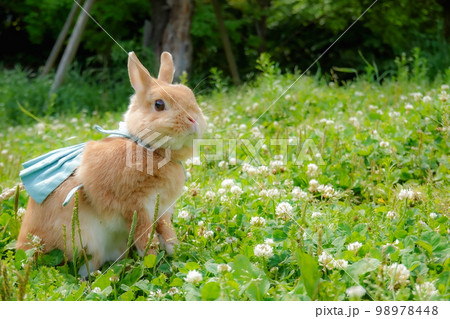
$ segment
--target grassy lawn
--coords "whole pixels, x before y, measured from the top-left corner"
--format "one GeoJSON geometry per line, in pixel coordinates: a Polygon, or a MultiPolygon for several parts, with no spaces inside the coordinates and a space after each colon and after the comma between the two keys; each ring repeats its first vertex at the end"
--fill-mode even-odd
{"type": "MultiPolygon", "coordinates": [[[[181,243],[172,258],[160,251],[158,255],[141,258],[133,250],[127,259],[104,265],[101,272],[92,274],[89,281],[77,280],[73,264],[64,262],[64,252],[56,251],[43,256],[38,243],[27,253],[13,249],[28,196],[24,191],[0,203],[0,299],[51,300],[400,300],[447,300],[449,296],[449,159],[449,121],[450,89],[443,80],[437,80],[431,84],[421,79],[403,76],[378,84],[370,75],[342,85],[307,76],[303,77],[281,98],[273,103],[299,74],[278,75],[276,68],[269,63],[257,79],[237,89],[228,89],[218,81],[214,93],[197,97],[208,120],[206,139],[215,139],[216,146],[205,140],[199,156],[185,164],[188,177],[185,194],[178,200],[174,223],[181,243]],[[221,146],[224,152],[215,160],[209,159],[221,146]]],[[[107,129],[115,129],[122,116],[119,112],[91,112],[86,110],[75,116],[43,117],[29,125],[5,126],[0,133],[0,190],[5,191],[20,182],[18,176],[22,162],[54,149],[104,137],[91,128],[96,123],[107,129]]],[[[114,101],[125,109],[128,98],[123,94],[123,100],[114,101]]]]}

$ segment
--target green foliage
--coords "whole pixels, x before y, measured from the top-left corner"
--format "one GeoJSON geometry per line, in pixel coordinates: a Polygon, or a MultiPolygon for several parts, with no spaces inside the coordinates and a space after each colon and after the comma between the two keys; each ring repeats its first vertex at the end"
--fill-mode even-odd
{"type": "MultiPolygon", "coordinates": [[[[225,156],[219,161],[203,161],[201,166],[189,162],[185,165],[190,177],[186,185],[189,189],[179,198],[173,220],[180,242],[172,258],[161,251],[141,258],[133,249],[125,259],[107,263],[86,282],[76,278],[73,262],[64,263],[64,252],[56,250],[43,255],[38,244],[27,251],[14,249],[28,196],[24,191],[0,203],[0,298],[10,300],[24,299],[31,300],[387,300],[449,300],[448,200],[450,173],[449,116],[448,81],[443,81],[444,74],[431,83],[426,78],[427,63],[417,50],[411,59],[404,55],[398,59],[394,78],[384,75],[370,59],[366,59],[368,73],[359,75],[356,81],[329,81],[323,77],[302,76],[281,99],[279,95],[296,80],[301,73],[281,75],[279,66],[267,55],[262,55],[258,62],[258,77],[239,88],[227,88],[218,69],[216,91],[197,97],[210,123],[204,138],[225,138],[225,156]],[[251,145],[263,163],[251,162],[252,168],[242,165],[250,153],[251,145]],[[282,218],[277,208],[283,201],[292,207],[291,218],[282,218]],[[287,142],[286,164],[279,164],[282,147],[274,144],[281,139],[287,142]],[[312,179],[333,189],[331,195],[313,188],[312,179]],[[229,178],[243,193],[236,192],[221,182],[229,178]],[[355,296],[348,289],[359,285],[363,287],[362,295],[355,296]],[[237,141],[236,154],[229,146],[232,139],[237,141]],[[302,164],[294,163],[299,154],[305,154],[302,164]],[[298,148],[304,145],[313,145],[307,153],[298,148]],[[412,192],[406,199],[399,194],[408,189],[412,192]],[[265,243],[266,255],[255,248],[265,243]],[[425,285],[432,288],[428,294],[419,289],[425,285]],[[265,222],[255,223],[253,217],[263,217],[265,222]],[[178,215],[181,210],[188,211],[188,217],[178,215]],[[402,280],[395,276],[400,270],[404,276],[402,280]],[[188,277],[198,271],[195,281],[188,277]]],[[[113,79],[100,85],[73,70],[66,83],[53,99],[65,107],[70,93],[86,99],[96,96],[101,114],[90,111],[58,114],[53,107],[51,116],[35,110],[34,118],[27,115],[28,125],[2,124],[0,135],[0,193],[11,187],[14,194],[22,162],[54,149],[104,137],[92,129],[93,124],[100,124],[106,128],[115,128],[123,115],[113,105],[126,105],[130,87],[113,79]],[[108,88],[116,88],[114,100],[108,88]]],[[[2,82],[0,98],[2,105],[13,105],[16,100],[26,106],[46,80],[25,78],[23,70],[18,69],[1,76],[2,82]],[[24,98],[14,92],[28,92],[24,98]]],[[[205,148],[205,155],[215,151],[205,148]]]]}
{"type": "MultiPolygon", "coordinates": [[[[261,1],[241,0],[229,0],[221,3],[224,20],[241,77],[254,78],[255,62],[262,53],[269,53],[278,64],[281,70],[305,70],[372,4],[372,0],[357,1],[349,0],[265,0],[261,1]]],[[[445,2],[437,0],[416,1],[400,0],[394,2],[379,0],[360,19],[312,69],[327,74],[337,68],[343,78],[347,79],[357,73],[367,73],[368,64],[377,66],[379,76],[394,68],[392,61],[403,53],[410,54],[416,46],[420,48],[422,57],[427,60],[427,76],[434,77],[450,66],[450,58],[448,24],[445,20],[445,2]],[[351,68],[357,71],[349,73],[344,71],[351,68]]],[[[0,54],[0,59],[10,68],[17,63],[36,69],[43,65],[73,3],[68,0],[18,0],[0,4],[4,12],[0,17],[4,23],[0,30],[0,41],[7,43],[19,39],[18,45],[5,48],[0,54]]],[[[205,78],[204,86],[214,85],[214,80],[210,83],[208,78],[210,69],[217,68],[228,76],[229,70],[212,4],[207,0],[193,0],[195,9],[192,19],[190,33],[194,49],[193,64],[188,78],[197,82],[205,78]]],[[[92,15],[105,30],[127,51],[141,51],[144,20],[152,20],[151,6],[148,0],[113,1],[105,0],[93,6],[92,15]]],[[[81,67],[96,73],[103,73],[104,78],[122,73],[123,65],[116,51],[122,51],[116,43],[92,21],[88,21],[77,58],[81,67]]],[[[155,58],[149,53],[150,66],[155,64],[155,58]]]]}

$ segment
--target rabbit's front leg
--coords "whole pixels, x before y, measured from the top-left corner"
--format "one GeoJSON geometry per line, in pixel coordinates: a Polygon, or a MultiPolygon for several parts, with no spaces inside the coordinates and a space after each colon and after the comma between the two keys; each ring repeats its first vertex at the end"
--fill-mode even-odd
{"type": "Polygon", "coordinates": [[[169,256],[173,255],[175,246],[178,242],[177,236],[173,225],[171,220],[172,214],[168,213],[162,215],[157,222],[157,231],[159,234],[160,239],[160,243],[163,249],[165,249],[169,256]]]}
{"type": "MultiPolygon", "coordinates": [[[[146,209],[140,209],[136,210],[137,214],[137,218],[136,227],[133,239],[139,254],[142,256],[145,251],[152,231],[153,225],[149,217],[149,215],[146,209]]],[[[155,236],[152,241],[153,244],[149,247],[147,254],[156,254],[155,247],[158,247],[159,242],[157,236],[155,236]]],[[[126,217],[127,222],[129,229],[131,229],[132,221],[134,212],[127,212],[126,217]]]]}

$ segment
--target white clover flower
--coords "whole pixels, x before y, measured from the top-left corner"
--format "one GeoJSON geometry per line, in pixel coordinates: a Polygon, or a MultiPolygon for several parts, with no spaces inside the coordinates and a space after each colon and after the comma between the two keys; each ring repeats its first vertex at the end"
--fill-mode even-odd
{"type": "Polygon", "coordinates": [[[409,95],[413,96],[413,97],[415,101],[419,101],[422,97],[423,96],[422,93],[418,92],[414,93],[412,93],[409,95]]]}
{"type": "Polygon", "coordinates": [[[334,121],[329,119],[324,118],[319,121],[321,123],[326,123],[324,124],[328,125],[334,124],[334,121]]]}
{"type": "Polygon", "coordinates": [[[389,266],[384,266],[384,272],[390,277],[391,283],[389,286],[389,289],[393,289],[396,286],[401,286],[405,285],[409,282],[409,278],[410,272],[406,267],[406,266],[402,264],[395,263],[389,266]]]}
{"type": "Polygon", "coordinates": [[[99,294],[103,291],[98,287],[96,287],[91,291],[97,294],[99,294]]]}
{"type": "Polygon", "coordinates": [[[21,218],[25,215],[26,209],[22,207],[21,207],[20,208],[19,207],[17,211],[17,215],[20,219],[21,218]]]}
{"type": "Polygon", "coordinates": [[[201,161],[200,157],[193,157],[192,160],[192,165],[201,165],[201,161]]]}
{"type": "Polygon", "coordinates": [[[441,92],[438,96],[439,100],[443,102],[444,102],[450,99],[450,95],[445,91],[441,91],[441,92]]]}
{"type": "Polygon", "coordinates": [[[355,117],[351,117],[350,116],[349,121],[353,126],[357,127],[359,126],[359,122],[357,118],[355,117]]]}
{"type": "Polygon", "coordinates": [[[262,198],[267,198],[268,196],[268,191],[266,190],[262,190],[259,192],[259,196],[262,198]]]}
{"type": "Polygon", "coordinates": [[[399,200],[403,200],[408,198],[412,196],[412,191],[409,189],[403,189],[399,192],[398,196],[399,200]]]}
{"type": "Polygon", "coordinates": [[[363,115],[363,112],[360,110],[359,109],[356,113],[356,115],[361,116],[363,115]]]}
{"type": "Polygon", "coordinates": [[[168,290],[168,294],[172,296],[179,293],[179,292],[178,288],[174,287],[172,287],[168,290]]]}
{"type": "Polygon", "coordinates": [[[289,203],[285,202],[282,202],[278,204],[276,208],[276,213],[277,217],[285,221],[289,220],[291,217],[291,213],[292,215],[293,208],[289,203]]]}
{"type": "Polygon", "coordinates": [[[40,135],[44,134],[45,130],[45,124],[41,122],[40,122],[35,125],[35,129],[37,130],[37,134],[40,135]]]}
{"type": "Polygon", "coordinates": [[[251,167],[253,166],[247,163],[243,163],[241,167],[241,169],[243,172],[247,172],[247,170],[251,167]]]}
{"type": "Polygon", "coordinates": [[[281,154],[276,154],[275,156],[274,154],[274,159],[277,160],[283,160],[284,156],[281,154]]]}
{"type": "Polygon", "coordinates": [[[218,167],[221,168],[226,168],[228,167],[228,163],[224,161],[220,161],[218,164],[218,167]]]}
{"type": "Polygon", "coordinates": [[[432,282],[425,282],[421,284],[416,284],[415,283],[416,293],[421,299],[428,299],[433,296],[437,294],[438,294],[438,290],[437,290],[432,282]]]}
{"type": "Polygon", "coordinates": [[[224,188],[231,188],[234,184],[234,180],[232,179],[226,179],[222,181],[221,186],[224,188]]]}
{"type": "Polygon", "coordinates": [[[237,159],[235,158],[229,158],[228,163],[233,166],[237,164],[237,159]]]}
{"type": "Polygon", "coordinates": [[[318,181],[314,179],[311,179],[309,182],[309,187],[310,185],[309,190],[311,192],[317,192],[317,189],[319,185],[318,181]]]}
{"type": "Polygon", "coordinates": [[[355,91],[354,94],[356,96],[360,97],[364,96],[364,93],[359,91],[355,91]]]}
{"type": "Polygon", "coordinates": [[[450,87],[450,86],[446,84],[442,84],[444,85],[441,85],[441,90],[448,90],[450,87]]]}
{"type": "Polygon", "coordinates": [[[226,243],[228,244],[232,244],[236,242],[237,242],[237,238],[235,237],[227,237],[225,240],[226,243]]]}
{"type": "Polygon", "coordinates": [[[186,282],[190,283],[197,284],[201,281],[202,281],[203,277],[201,273],[196,270],[190,270],[187,275],[185,279],[186,282]]]}
{"type": "Polygon", "coordinates": [[[375,113],[382,115],[385,113],[380,109],[375,111],[377,112],[375,113]]]}
{"type": "Polygon", "coordinates": [[[274,188],[270,188],[272,189],[267,190],[267,194],[269,198],[275,198],[280,197],[281,193],[278,189],[274,188]]]}
{"type": "Polygon", "coordinates": [[[226,195],[222,195],[220,198],[221,203],[231,203],[231,202],[230,198],[226,195]]]}
{"type": "Polygon", "coordinates": [[[330,198],[334,195],[335,191],[332,186],[328,185],[319,185],[316,190],[320,192],[322,197],[326,198],[330,198]]]}
{"type": "Polygon", "coordinates": [[[242,130],[247,130],[247,125],[246,124],[242,124],[238,127],[242,130]]]}
{"type": "Polygon", "coordinates": [[[199,221],[198,224],[198,226],[202,227],[203,225],[204,227],[204,221],[199,221]]]}
{"type": "Polygon", "coordinates": [[[42,241],[42,240],[39,236],[35,235],[33,235],[31,240],[32,244],[36,245],[40,245],[42,241]]]}
{"type": "Polygon", "coordinates": [[[305,192],[298,187],[294,187],[292,191],[292,197],[297,200],[304,199],[306,199],[308,197],[308,193],[305,192]]]}
{"type": "Polygon", "coordinates": [[[265,239],[264,243],[268,245],[274,245],[274,240],[272,238],[268,238],[266,239],[265,239]]]}
{"type": "Polygon", "coordinates": [[[243,194],[242,188],[236,185],[233,185],[230,190],[231,193],[236,197],[241,197],[239,196],[243,194]]]}
{"type": "Polygon", "coordinates": [[[283,183],[286,187],[290,187],[289,188],[293,186],[294,183],[293,180],[290,179],[286,179],[283,183]]]}
{"type": "Polygon", "coordinates": [[[393,219],[397,218],[397,213],[394,211],[388,211],[386,215],[387,218],[393,219]]]}
{"type": "Polygon", "coordinates": [[[319,217],[323,215],[321,212],[312,212],[311,217],[311,218],[315,218],[319,217]]]}
{"type": "Polygon", "coordinates": [[[115,283],[117,283],[119,281],[119,277],[114,275],[109,278],[110,282],[115,283]]]}
{"type": "Polygon", "coordinates": [[[378,108],[379,107],[374,105],[370,105],[368,106],[369,110],[377,110],[378,108]]]}
{"type": "Polygon", "coordinates": [[[273,249],[270,245],[266,244],[258,244],[254,249],[254,255],[258,257],[269,258],[273,256],[273,249]]]}
{"type": "Polygon", "coordinates": [[[178,213],[178,218],[184,219],[187,220],[190,216],[189,212],[185,210],[183,210],[178,213]]]}
{"type": "Polygon", "coordinates": [[[388,113],[389,117],[393,118],[397,118],[401,116],[400,112],[394,111],[388,113]]]}
{"type": "Polygon", "coordinates": [[[232,269],[229,265],[225,264],[220,264],[218,265],[217,266],[217,272],[219,273],[223,273],[230,272],[232,269]]]}
{"type": "Polygon", "coordinates": [[[333,260],[332,263],[334,268],[339,269],[346,269],[348,266],[348,261],[343,259],[339,259],[337,260],[333,260]]]}
{"type": "Polygon", "coordinates": [[[211,201],[215,198],[216,194],[212,191],[207,191],[205,194],[205,198],[209,201],[211,201]]]}
{"type": "Polygon", "coordinates": [[[432,100],[433,99],[429,96],[427,95],[423,97],[422,101],[425,103],[430,103],[432,100]]]}
{"type": "Polygon", "coordinates": [[[310,177],[314,176],[316,175],[318,170],[318,166],[315,164],[311,163],[307,165],[307,169],[306,174],[310,177]]]}
{"type": "Polygon", "coordinates": [[[381,145],[379,146],[385,148],[389,147],[390,143],[389,145],[389,142],[385,141],[381,141],[379,145],[381,145]]]}
{"type": "Polygon", "coordinates": [[[404,107],[405,109],[406,110],[412,110],[414,108],[412,104],[408,103],[407,104],[406,103],[404,107]]]}
{"type": "Polygon", "coordinates": [[[227,192],[226,189],[222,188],[219,188],[217,192],[217,193],[219,196],[223,195],[227,192]]]}
{"type": "Polygon", "coordinates": [[[259,166],[256,170],[257,174],[260,175],[265,176],[269,174],[269,168],[266,166],[259,166]]]}
{"type": "Polygon", "coordinates": [[[346,289],[346,292],[349,298],[355,298],[359,299],[365,295],[366,293],[365,289],[361,286],[359,285],[357,286],[353,286],[346,289]]]}
{"type": "Polygon", "coordinates": [[[288,101],[292,99],[290,98],[292,98],[290,94],[286,94],[285,96],[285,100],[287,100],[288,101]]]}
{"type": "Polygon", "coordinates": [[[259,227],[264,227],[266,224],[265,218],[256,216],[255,217],[251,217],[250,223],[252,226],[259,227]]]}
{"type": "Polygon", "coordinates": [[[421,195],[421,193],[416,191],[414,191],[409,188],[407,189],[403,189],[399,192],[398,197],[400,200],[404,200],[407,199],[411,201],[416,201],[420,199],[421,195]]]}
{"type": "Polygon", "coordinates": [[[436,219],[438,215],[436,213],[432,212],[432,214],[431,212],[429,216],[431,217],[429,218],[436,219]]]}
{"type": "Polygon", "coordinates": [[[332,255],[327,252],[328,251],[323,251],[321,255],[318,258],[319,264],[328,269],[332,269],[333,268],[333,264],[332,263],[333,259],[332,255]]]}
{"type": "Polygon", "coordinates": [[[283,167],[284,165],[283,161],[281,160],[274,160],[269,163],[270,167],[274,168],[272,169],[277,169],[283,167]]]}
{"type": "Polygon", "coordinates": [[[362,243],[361,243],[357,241],[352,243],[351,243],[347,245],[347,250],[351,251],[355,253],[362,247],[362,243]]]}
{"type": "Polygon", "coordinates": [[[214,236],[214,232],[210,230],[206,231],[205,231],[203,235],[204,238],[209,238],[214,236]]]}

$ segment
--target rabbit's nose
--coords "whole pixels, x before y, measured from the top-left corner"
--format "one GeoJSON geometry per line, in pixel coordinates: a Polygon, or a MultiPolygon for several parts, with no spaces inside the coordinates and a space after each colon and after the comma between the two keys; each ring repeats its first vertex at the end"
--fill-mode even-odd
{"type": "Polygon", "coordinates": [[[188,117],[188,120],[193,123],[195,124],[196,122],[192,117],[188,117]]]}

